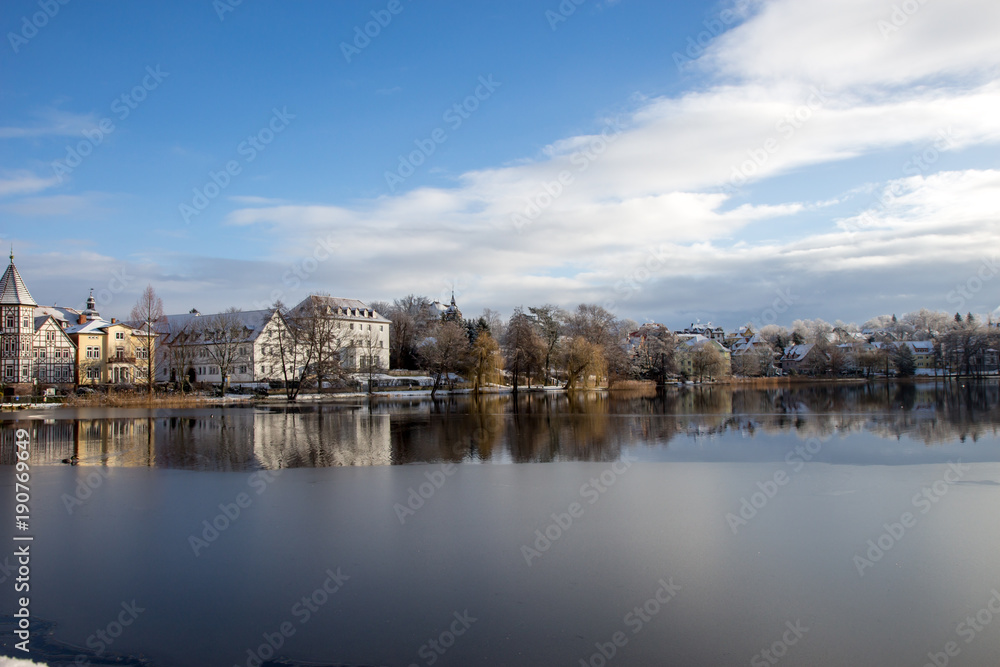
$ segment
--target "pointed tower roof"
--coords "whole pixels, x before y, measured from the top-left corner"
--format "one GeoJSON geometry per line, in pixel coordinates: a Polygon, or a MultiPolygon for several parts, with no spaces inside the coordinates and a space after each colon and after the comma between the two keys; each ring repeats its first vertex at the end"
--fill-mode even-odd
{"type": "Polygon", "coordinates": [[[30,294],[13,262],[13,252],[11,249],[10,259],[10,263],[0,280],[0,305],[17,305],[38,306],[30,294]]]}

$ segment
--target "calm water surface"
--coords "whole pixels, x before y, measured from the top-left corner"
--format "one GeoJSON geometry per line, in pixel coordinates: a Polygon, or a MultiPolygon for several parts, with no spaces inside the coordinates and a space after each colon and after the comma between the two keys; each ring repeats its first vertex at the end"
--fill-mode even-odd
{"type": "MultiPolygon", "coordinates": [[[[538,394],[519,397],[455,398],[314,406],[179,410],[65,409],[5,415],[0,424],[3,525],[13,523],[14,430],[26,428],[32,439],[32,658],[53,665],[146,664],[160,667],[191,665],[847,665],[1000,665],[1000,392],[996,383],[807,386],[770,390],[708,388],[629,396],[538,394]]],[[[14,609],[12,547],[0,552],[2,614],[14,609]]],[[[5,617],[2,651],[23,658],[12,649],[12,617],[5,617]]]]}

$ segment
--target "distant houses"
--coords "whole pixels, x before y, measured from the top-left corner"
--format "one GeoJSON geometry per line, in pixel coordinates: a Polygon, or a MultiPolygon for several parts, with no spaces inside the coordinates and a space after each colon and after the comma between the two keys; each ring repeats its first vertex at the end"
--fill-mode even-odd
{"type": "MultiPolygon", "coordinates": [[[[9,265],[0,280],[0,381],[5,396],[39,394],[49,390],[67,391],[79,387],[148,385],[151,366],[153,382],[213,385],[259,385],[301,377],[310,356],[301,349],[311,343],[304,335],[290,336],[289,323],[310,316],[323,324],[325,349],[333,351],[337,367],[356,373],[389,369],[390,321],[360,300],[311,295],[284,314],[273,309],[201,315],[195,308],[186,314],[164,316],[152,329],[100,316],[92,290],[82,311],[70,307],[37,305],[15,265],[12,252],[9,265]]],[[[454,300],[442,310],[447,317],[461,317],[454,300]]],[[[314,327],[312,344],[319,334],[314,327]]]]}
{"type": "MultiPolygon", "coordinates": [[[[131,386],[161,383],[180,387],[328,387],[386,382],[382,374],[389,370],[392,320],[361,300],[312,294],[291,308],[201,314],[198,310],[146,319],[142,325],[102,317],[91,290],[84,309],[37,304],[10,256],[10,264],[0,279],[0,382],[4,395],[65,391],[78,387],[131,386]]],[[[780,375],[852,377],[931,375],[994,375],[1000,373],[1000,329],[992,323],[977,323],[970,313],[965,318],[922,310],[901,319],[873,318],[870,330],[840,323],[834,326],[818,320],[790,330],[766,326],[762,333],[747,325],[730,332],[711,323],[694,322],[679,331],[654,322],[623,333],[621,321],[609,313],[600,333],[582,326],[571,342],[586,344],[575,351],[564,348],[572,339],[564,334],[574,326],[571,316],[550,317],[551,341],[544,355],[544,374],[548,377],[552,360],[564,357],[587,363],[603,354],[603,371],[598,363],[587,376],[623,379],[714,381],[728,377],[766,377],[780,375]]],[[[470,343],[478,328],[464,319],[453,294],[449,304],[422,299],[431,321],[464,324],[470,343]]],[[[406,369],[424,368],[412,342],[396,350],[406,369]]],[[[531,315],[531,326],[541,327],[538,317],[531,315]]],[[[490,327],[481,317],[478,327],[490,327]]],[[[423,340],[434,340],[432,330],[423,340]]]]}

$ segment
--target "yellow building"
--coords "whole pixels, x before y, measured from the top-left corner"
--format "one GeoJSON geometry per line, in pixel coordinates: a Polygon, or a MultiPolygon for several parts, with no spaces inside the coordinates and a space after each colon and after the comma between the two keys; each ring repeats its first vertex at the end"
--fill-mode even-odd
{"type": "Polygon", "coordinates": [[[67,328],[66,332],[76,345],[77,363],[77,385],[118,384],[146,384],[149,352],[153,351],[155,361],[155,335],[151,345],[147,345],[146,333],[113,318],[109,321],[102,319],[96,309],[92,293],[87,302],[87,309],[80,314],[78,323],[67,328]]]}

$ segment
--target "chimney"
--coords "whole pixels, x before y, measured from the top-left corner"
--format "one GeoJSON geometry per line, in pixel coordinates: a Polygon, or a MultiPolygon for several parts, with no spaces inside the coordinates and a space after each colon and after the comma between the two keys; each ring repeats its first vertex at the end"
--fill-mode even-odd
{"type": "Polygon", "coordinates": [[[78,317],[78,324],[85,324],[87,321],[86,315],[82,313],[80,313],[78,317]]]}
{"type": "Polygon", "coordinates": [[[111,320],[111,324],[117,323],[116,322],[116,318],[112,317],[111,320]]]}

